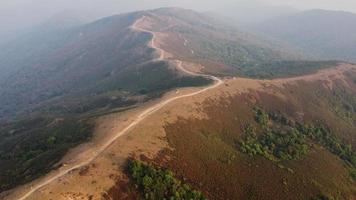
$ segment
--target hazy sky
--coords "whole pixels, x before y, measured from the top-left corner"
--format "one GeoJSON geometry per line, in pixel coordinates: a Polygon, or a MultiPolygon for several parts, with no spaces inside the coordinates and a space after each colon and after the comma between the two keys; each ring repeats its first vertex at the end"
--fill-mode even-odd
{"type": "Polygon", "coordinates": [[[271,5],[279,7],[290,7],[298,9],[308,9],[317,8],[337,10],[344,10],[354,12],[356,12],[356,0],[0,0],[0,32],[21,27],[29,26],[40,22],[54,14],[64,10],[79,10],[86,11],[97,16],[101,16],[110,15],[118,13],[136,10],[172,6],[177,6],[204,11],[219,10],[221,11],[225,9],[229,12],[239,12],[252,13],[254,5],[259,8],[255,10],[256,14],[263,14],[263,8],[271,5]]]}

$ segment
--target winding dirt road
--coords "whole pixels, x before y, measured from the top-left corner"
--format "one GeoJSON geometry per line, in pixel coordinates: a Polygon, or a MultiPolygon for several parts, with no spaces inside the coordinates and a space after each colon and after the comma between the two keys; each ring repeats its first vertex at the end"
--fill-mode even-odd
{"type": "MultiPolygon", "coordinates": [[[[152,114],[159,110],[166,105],[176,100],[197,95],[217,87],[223,83],[223,81],[217,77],[210,75],[201,74],[189,71],[182,66],[183,62],[179,60],[176,60],[177,64],[177,68],[183,72],[192,76],[198,76],[207,78],[213,80],[214,84],[204,88],[198,91],[178,96],[162,101],[145,110],[139,115],[137,116],[135,120],[109,140],[97,150],[94,153],[89,159],[66,169],[59,170],[58,174],[38,184],[31,187],[31,190],[21,196],[18,200],[24,200],[40,189],[64,176],[74,170],[79,169],[90,164],[94,160],[108,148],[116,140],[137,125],[143,120],[148,117],[152,114]]],[[[165,52],[164,50],[156,46],[156,33],[142,28],[137,25],[144,20],[147,16],[143,16],[137,20],[131,27],[132,30],[144,32],[152,34],[152,38],[149,45],[151,47],[157,51],[159,56],[150,62],[164,60],[165,52]]]]}

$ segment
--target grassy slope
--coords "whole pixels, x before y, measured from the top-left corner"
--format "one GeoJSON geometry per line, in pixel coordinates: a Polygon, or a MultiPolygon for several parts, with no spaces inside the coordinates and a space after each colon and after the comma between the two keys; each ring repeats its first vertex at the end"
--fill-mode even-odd
{"type": "Polygon", "coordinates": [[[256,128],[257,132],[262,132],[262,127],[255,121],[253,108],[258,105],[270,112],[280,113],[295,121],[307,124],[322,124],[329,128],[344,143],[356,146],[356,138],[354,134],[356,130],[355,99],[355,79],[350,76],[351,89],[341,82],[336,82],[332,90],[320,86],[321,83],[301,82],[297,85],[289,85],[284,89],[279,89],[286,97],[287,101],[273,95],[264,92],[252,93],[245,95],[223,98],[217,101],[207,100],[203,109],[209,118],[201,120],[195,119],[180,119],[175,123],[166,125],[167,139],[174,150],[169,153],[173,159],[167,163],[161,163],[187,179],[198,188],[207,194],[209,199],[308,199],[322,194],[340,199],[351,199],[356,195],[355,183],[352,179],[344,161],[318,143],[307,140],[310,148],[307,155],[295,160],[273,162],[261,156],[250,156],[241,152],[238,146],[239,141],[244,137],[244,129],[249,124],[256,128]]]}

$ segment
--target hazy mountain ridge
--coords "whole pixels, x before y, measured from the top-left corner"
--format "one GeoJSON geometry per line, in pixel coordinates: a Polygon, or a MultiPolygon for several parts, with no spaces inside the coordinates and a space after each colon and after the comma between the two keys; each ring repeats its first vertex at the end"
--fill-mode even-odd
{"type": "MultiPolygon", "coordinates": [[[[151,60],[154,56],[154,51],[145,45],[151,36],[145,33],[134,32],[129,28],[133,22],[137,19],[138,13],[131,13],[106,18],[89,24],[58,32],[47,32],[33,35],[33,37],[25,38],[9,45],[8,51],[3,53],[3,67],[11,66],[13,70],[7,77],[2,79],[1,92],[3,97],[1,101],[3,105],[9,105],[9,109],[13,108],[11,105],[17,104],[16,109],[26,108],[26,105],[36,104],[40,102],[65,95],[74,95],[99,94],[111,90],[126,90],[123,85],[114,85],[110,82],[117,82],[114,77],[121,76],[120,73],[128,73],[128,66],[132,70],[139,71],[144,65],[140,67],[136,66],[151,60]],[[22,96],[14,102],[14,96],[22,96]],[[15,53],[19,51],[19,56],[15,53]],[[6,65],[10,63],[13,65],[6,65]]],[[[131,80],[131,86],[136,85],[137,80],[131,80]]],[[[157,65],[160,68],[167,68],[167,65],[157,65]]],[[[172,79],[176,75],[170,74],[172,79]]],[[[152,70],[155,65],[151,65],[152,70]]]]}
{"type": "Polygon", "coordinates": [[[31,36],[7,45],[7,51],[2,52],[0,57],[3,62],[0,66],[0,70],[11,71],[8,75],[0,79],[1,83],[1,104],[3,105],[15,103],[14,99],[17,95],[16,102],[18,108],[57,96],[81,90],[112,74],[117,73],[125,67],[147,61],[152,58],[152,51],[146,46],[144,40],[149,41],[150,35],[132,32],[128,28],[135,19],[134,13],[130,15],[124,15],[108,18],[86,25],[62,31],[51,31],[47,32],[39,31],[31,36]],[[10,68],[13,70],[6,70],[10,68]]]}
{"type": "MultiPolygon", "coordinates": [[[[75,26],[78,22],[75,17],[59,15],[54,17],[37,30],[1,46],[4,51],[0,52],[0,71],[5,71],[0,76],[0,93],[3,98],[0,101],[2,115],[14,114],[30,105],[35,107],[38,103],[67,95],[75,95],[79,92],[83,95],[104,93],[110,91],[122,90],[127,92],[137,92],[151,86],[144,87],[141,83],[141,89],[128,85],[136,85],[135,80],[131,80],[130,84],[124,83],[119,84],[118,79],[131,71],[145,68],[135,66],[148,61],[154,57],[154,52],[146,46],[147,41],[152,37],[148,34],[131,31],[130,27],[138,18],[144,15],[149,15],[158,20],[158,28],[165,27],[169,31],[187,38],[190,42],[195,53],[187,58],[223,63],[233,71],[244,65],[249,66],[274,60],[296,59],[298,57],[294,52],[286,50],[282,51],[266,41],[232,27],[212,16],[205,15],[191,10],[176,8],[162,8],[160,9],[123,14],[109,17],[87,24],[75,26]],[[54,26],[59,21],[62,25],[54,26]],[[164,21],[173,18],[172,22],[164,21]]],[[[166,70],[167,75],[174,79],[174,74],[166,70]]],[[[182,44],[166,44],[175,46],[182,45],[182,44]]],[[[165,88],[157,85],[155,87],[165,88]]]]}
{"type": "Polygon", "coordinates": [[[231,74],[235,74],[249,76],[246,72],[249,68],[255,67],[264,70],[259,65],[273,61],[290,60],[299,60],[305,57],[302,54],[294,49],[280,43],[263,38],[232,25],[221,18],[210,13],[199,13],[191,10],[175,8],[162,8],[153,11],[152,19],[155,20],[153,29],[163,33],[169,35],[163,42],[163,47],[176,56],[197,62],[201,62],[207,68],[212,68],[216,73],[231,74]],[[157,17],[155,14],[159,14],[157,17]]]}
{"type": "Polygon", "coordinates": [[[252,29],[261,34],[275,38],[286,42],[302,50],[306,54],[310,54],[322,59],[336,59],[350,61],[356,61],[356,14],[342,11],[314,10],[310,10],[308,11],[300,12],[292,15],[275,18],[252,26],[252,29]]]}

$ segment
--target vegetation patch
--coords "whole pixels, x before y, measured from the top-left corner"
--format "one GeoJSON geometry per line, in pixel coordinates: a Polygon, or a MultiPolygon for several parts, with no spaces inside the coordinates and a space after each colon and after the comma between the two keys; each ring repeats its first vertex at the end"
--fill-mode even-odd
{"type": "Polygon", "coordinates": [[[92,125],[88,122],[75,119],[52,119],[36,118],[29,120],[24,120],[8,124],[3,124],[0,129],[0,136],[2,139],[0,142],[0,192],[20,184],[28,182],[46,173],[53,168],[54,164],[59,161],[62,156],[71,148],[78,144],[87,140],[91,137],[92,129],[92,125]]]}
{"type": "Polygon", "coordinates": [[[137,160],[129,160],[128,166],[128,170],[130,175],[142,194],[144,199],[151,200],[161,199],[178,200],[204,200],[206,199],[202,193],[194,190],[189,186],[176,179],[171,171],[167,170],[156,169],[137,160]]]}
{"type": "Polygon", "coordinates": [[[309,147],[308,143],[313,142],[319,144],[344,161],[350,172],[352,178],[356,178],[356,153],[354,152],[351,144],[346,144],[328,129],[321,125],[316,126],[314,125],[307,125],[293,122],[286,117],[282,115],[274,113],[268,113],[259,107],[254,107],[255,120],[262,128],[262,133],[258,136],[255,129],[251,126],[247,126],[245,130],[245,137],[239,142],[240,150],[245,153],[249,154],[251,156],[259,155],[273,161],[288,160],[294,160],[299,159],[308,153],[309,147]]]}
{"type": "Polygon", "coordinates": [[[255,121],[260,125],[262,129],[262,133],[258,136],[255,129],[250,125],[246,127],[244,133],[246,137],[239,142],[241,151],[250,155],[251,156],[259,155],[264,157],[270,160],[276,161],[283,160],[296,160],[301,158],[308,153],[309,147],[303,134],[299,132],[296,128],[290,127],[284,129],[279,126],[273,126],[273,123],[268,123],[271,121],[280,123],[281,125],[285,125],[289,123],[288,119],[284,117],[281,117],[276,114],[271,114],[273,120],[271,120],[270,115],[262,109],[256,106],[253,110],[255,114],[255,121]]]}
{"type": "Polygon", "coordinates": [[[331,131],[324,127],[320,126],[306,125],[302,125],[298,124],[298,127],[299,131],[324,147],[344,161],[350,172],[351,177],[355,179],[356,179],[356,153],[354,152],[351,144],[346,144],[337,137],[331,131]]]}
{"type": "Polygon", "coordinates": [[[267,133],[260,135],[262,136],[257,137],[254,129],[250,126],[245,130],[246,137],[240,143],[240,147],[242,152],[246,153],[252,156],[257,155],[263,156],[268,159],[273,161],[284,160],[295,160],[301,158],[308,153],[309,148],[306,143],[304,135],[300,134],[297,130],[293,129],[291,131],[283,133],[276,130],[267,130],[267,133]]]}

